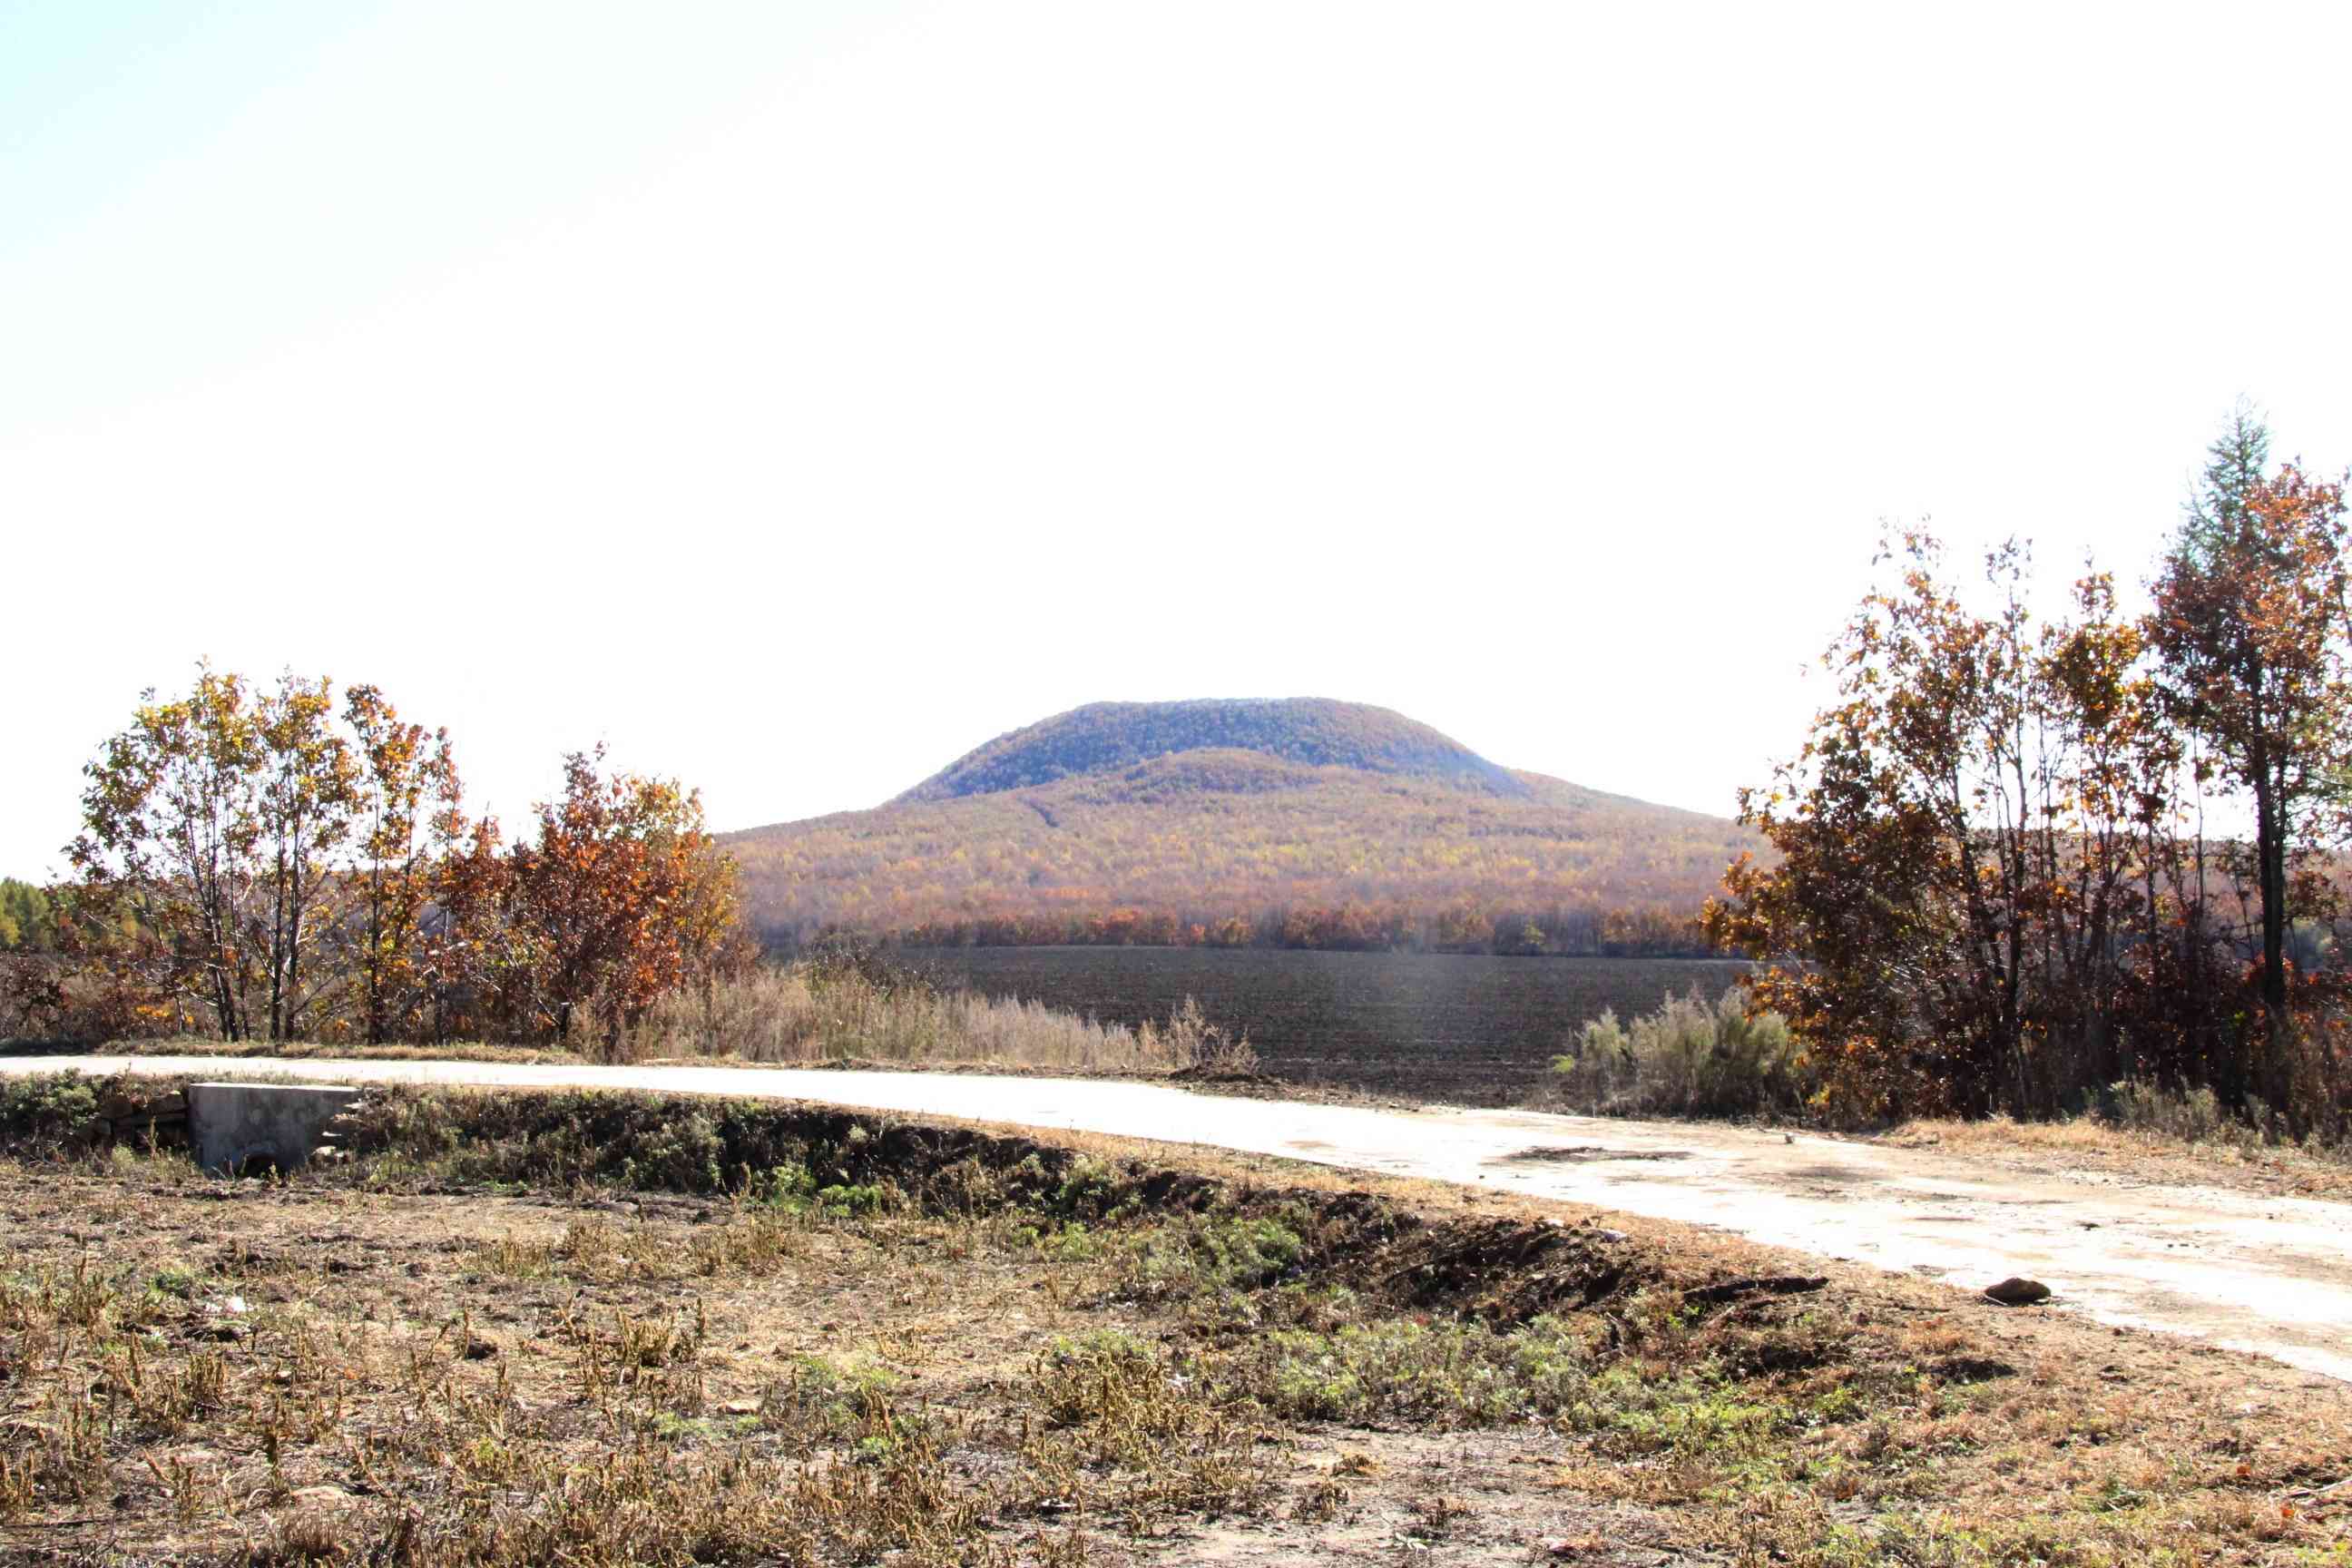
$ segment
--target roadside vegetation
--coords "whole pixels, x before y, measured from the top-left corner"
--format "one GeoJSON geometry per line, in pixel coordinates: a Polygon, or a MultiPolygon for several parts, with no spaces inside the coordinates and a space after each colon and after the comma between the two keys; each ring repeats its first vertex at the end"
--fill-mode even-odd
{"type": "Polygon", "coordinates": [[[1103,1023],[1019,998],[1000,998],[940,985],[866,949],[838,946],[789,964],[760,966],[699,994],[679,992],[661,999],[615,1042],[623,1060],[701,1056],[797,1065],[844,1063],[994,1065],[1099,1072],[1239,1076],[1255,1072],[1258,1057],[1245,1037],[1212,1022],[1188,996],[1161,1022],[1103,1023]]]}
{"type": "Polygon", "coordinates": [[[530,833],[509,844],[496,818],[468,816],[448,735],[404,720],[378,689],[286,676],[271,687],[202,665],[189,692],[163,700],[152,692],[85,770],[81,832],[68,850],[76,875],[53,889],[0,889],[0,1032],[31,1039],[85,1040],[192,1032],[227,1041],[611,1043],[664,995],[743,972],[757,955],[741,928],[737,872],[705,829],[698,796],[676,782],[604,770],[601,751],[567,756],[562,795],[535,806],[530,833]]]}
{"type": "Polygon", "coordinates": [[[1710,1561],[1833,1565],[2210,1564],[2335,1561],[2352,1397],[2260,1363],[1999,1308],[1855,1268],[1797,1276],[1774,1254],[1663,1226],[1633,1236],[1434,1188],[1352,1189],[1332,1174],[1181,1165],[1097,1141],[1084,1148],[818,1109],[605,1095],[372,1093],[341,1133],[352,1158],[281,1181],[215,1181],[138,1131],[139,1104],[172,1085],[55,1079],[10,1085],[0,1109],[0,1202],[15,1237],[0,1285],[0,1540],[84,1563],[511,1564],[1208,1563],[1253,1550],[1382,1561],[1710,1561]]]}
{"type": "Polygon", "coordinates": [[[1710,1002],[1696,987],[1684,996],[1668,995],[1656,1011],[1622,1023],[1612,1009],[1584,1026],[1570,1050],[1554,1058],[1549,1093],[1577,1110],[1635,1116],[1802,1117],[1820,1091],[1819,1077],[1778,1014],[1752,1011],[1742,990],[1733,986],[1710,1002]]]}
{"type": "Polygon", "coordinates": [[[1256,1077],[1258,1056],[1246,1037],[1214,1022],[1188,996],[1160,1020],[1109,1024],[1017,998],[996,997],[939,984],[862,944],[835,943],[789,963],[758,963],[699,987],[666,992],[609,1035],[588,1035],[572,1050],[553,1041],[541,1045],[459,1040],[368,1044],[349,1040],[235,1041],[159,1030],[107,1039],[107,1049],[132,1055],[187,1055],[295,1059],[315,1057],[627,1064],[715,1059],[787,1066],[960,1067],[1227,1080],[1256,1077]]]}
{"type": "MultiPolygon", "coordinates": [[[[2352,1143],[2315,1131],[2299,1140],[2234,1111],[2209,1087],[2178,1090],[2146,1081],[2122,1080],[2092,1092],[2080,1110],[2026,1120],[2003,1113],[1974,1118],[1898,1114],[1865,1127],[1844,1126],[1902,1148],[1933,1148],[1974,1161],[2032,1170],[2098,1171],[2133,1181],[2207,1184],[2300,1196],[2352,1197],[2352,1143]]],[[[1681,1116],[1837,1127],[1824,1113],[1822,1076],[1777,1014],[1753,1012],[1745,992],[1735,986],[1710,1003],[1696,991],[1622,1023],[1612,1011],[1585,1026],[1527,1103],[1536,1109],[1622,1116],[1681,1116]]]]}
{"type": "Polygon", "coordinates": [[[1742,819],[1764,835],[1771,855],[1735,864],[1705,923],[1716,941],[1762,963],[1748,983],[1753,1006],[1786,1020],[1826,1116],[1861,1123],[1920,1113],[2039,1119],[2109,1108],[2137,1118],[2202,1103],[2277,1139],[2341,1142],[2352,1129],[2352,974],[2336,955],[2343,850],[2352,836],[2352,647],[2342,485],[2270,460],[2268,431],[2242,412],[2216,443],[2189,512],[2156,563],[2147,613],[2127,614],[2110,577],[2094,571],[2074,585],[2065,615],[2039,619],[2027,547],[2014,542],[1986,559],[1980,595],[1965,593],[1931,537],[1906,533],[1883,547],[1895,581],[1867,597],[1823,658],[1838,689],[1793,759],[1742,798],[1742,819]]]}

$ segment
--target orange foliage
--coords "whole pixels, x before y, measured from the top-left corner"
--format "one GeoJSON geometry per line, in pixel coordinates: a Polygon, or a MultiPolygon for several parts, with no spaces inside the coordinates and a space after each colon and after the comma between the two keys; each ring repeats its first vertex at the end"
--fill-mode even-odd
{"type": "Polygon", "coordinates": [[[1115,773],[1069,777],[1013,792],[902,804],[730,835],[726,845],[743,867],[749,919],[769,942],[786,945],[831,928],[943,945],[1117,944],[1344,946],[1466,952],[1705,952],[1694,921],[1729,857],[1761,841],[1728,821],[1596,793],[1535,774],[1509,774],[1525,793],[1510,797],[1424,779],[1228,752],[1169,756],[1115,773]]]}

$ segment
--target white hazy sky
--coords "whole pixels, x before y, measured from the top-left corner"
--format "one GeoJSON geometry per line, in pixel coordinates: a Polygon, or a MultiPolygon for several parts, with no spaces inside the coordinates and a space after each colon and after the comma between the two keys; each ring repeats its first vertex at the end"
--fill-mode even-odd
{"type": "Polygon", "coordinates": [[[2241,395],[2269,410],[2281,447],[2332,469],[2352,453],[2343,6],[1122,3],[898,4],[0,0],[0,570],[9,655],[0,686],[0,872],[43,873],[77,825],[78,770],[148,686],[184,687],[195,661],[381,683],[411,717],[452,728],[477,803],[518,816],[576,745],[698,784],[724,827],[875,804],[992,735],[1089,700],[1316,693],[1393,706],[1507,763],[1713,812],[1791,746],[1823,686],[1800,675],[1862,588],[1879,520],[1928,518],[1958,542],[2029,534],[2054,575],[2090,548],[2135,581],[2169,526],[2203,444],[2241,395]]]}

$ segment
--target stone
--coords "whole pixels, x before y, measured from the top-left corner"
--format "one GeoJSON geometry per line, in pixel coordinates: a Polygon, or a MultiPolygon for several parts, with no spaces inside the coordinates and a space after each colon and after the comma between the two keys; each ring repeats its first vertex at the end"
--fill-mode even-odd
{"type": "Polygon", "coordinates": [[[2051,1298],[2052,1289],[2039,1281],[2020,1277],[2011,1277],[1987,1288],[1983,1293],[1988,1299],[2007,1306],[2020,1306],[2038,1303],[2051,1298]]]}
{"type": "Polygon", "coordinates": [[[236,1176],[299,1170],[320,1144],[322,1128],[360,1097],[360,1089],[347,1086],[263,1084],[212,1082],[187,1087],[191,1141],[201,1169],[236,1176]]]}

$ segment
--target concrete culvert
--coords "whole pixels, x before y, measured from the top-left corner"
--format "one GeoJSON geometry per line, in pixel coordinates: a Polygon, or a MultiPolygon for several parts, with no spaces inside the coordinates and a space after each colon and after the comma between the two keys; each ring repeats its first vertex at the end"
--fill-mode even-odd
{"type": "Polygon", "coordinates": [[[321,1142],[326,1126],[361,1097],[356,1087],[209,1082],[190,1084],[187,1093],[190,1135],[198,1165],[208,1172],[250,1176],[289,1173],[304,1165],[321,1142]]]}

